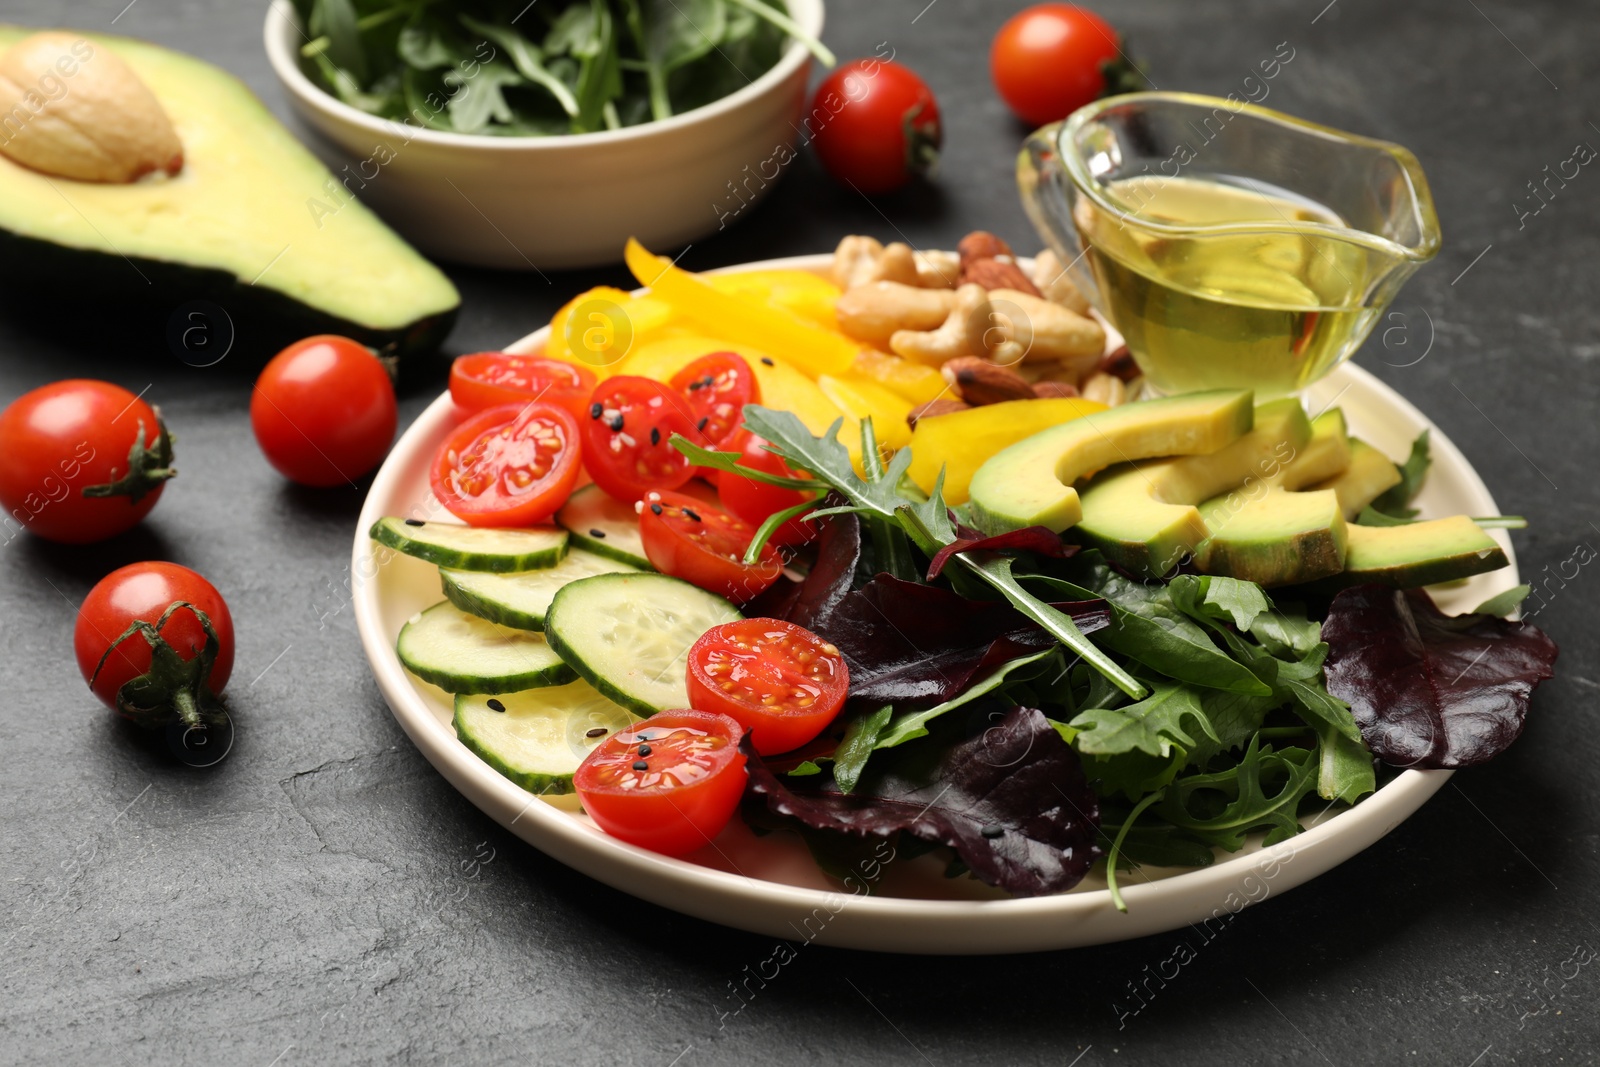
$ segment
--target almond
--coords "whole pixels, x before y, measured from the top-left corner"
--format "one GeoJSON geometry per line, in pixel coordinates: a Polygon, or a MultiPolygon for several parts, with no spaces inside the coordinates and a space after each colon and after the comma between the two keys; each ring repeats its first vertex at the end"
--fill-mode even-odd
{"type": "Polygon", "coordinates": [[[1070,383],[1058,381],[1041,381],[1034,384],[1033,388],[1035,396],[1041,398],[1074,398],[1080,395],[1078,388],[1070,383]]]}
{"type": "Polygon", "coordinates": [[[973,231],[961,240],[957,246],[960,260],[963,265],[972,260],[992,259],[998,256],[1014,258],[1011,248],[1004,240],[986,231],[973,231]]]}
{"type": "Polygon", "coordinates": [[[907,423],[914,429],[920,419],[954,413],[960,411],[969,410],[971,405],[960,400],[948,398],[939,398],[919,405],[911,410],[907,416],[907,423]]]}
{"type": "Polygon", "coordinates": [[[1130,382],[1139,377],[1141,372],[1125,343],[1107,354],[1099,362],[1098,371],[1116,377],[1125,383],[1130,382]]]}
{"type": "Polygon", "coordinates": [[[941,372],[946,381],[957,389],[968,404],[978,406],[1012,400],[1035,398],[1033,387],[1017,373],[978,357],[968,356],[950,360],[943,365],[941,372]]]}
{"type": "Polygon", "coordinates": [[[994,258],[963,260],[960,279],[962,284],[977,284],[988,290],[1003,289],[1023,292],[1033,296],[1040,295],[1033,283],[1015,262],[994,258]]]}

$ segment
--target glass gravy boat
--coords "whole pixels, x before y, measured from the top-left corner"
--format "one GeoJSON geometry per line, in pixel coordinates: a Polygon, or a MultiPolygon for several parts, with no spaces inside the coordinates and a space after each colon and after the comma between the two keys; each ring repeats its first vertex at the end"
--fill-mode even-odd
{"type": "Polygon", "coordinates": [[[1340,132],[1241,101],[1173,92],[1143,92],[1103,99],[1030,136],[1018,159],[1018,182],[1030,217],[1075,282],[1122,334],[1154,392],[1171,393],[1229,387],[1254,389],[1261,398],[1294,394],[1336,367],[1360,345],[1404,282],[1438,251],[1440,236],[1430,193],[1416,157],[1399,145],[1340,132]]]}

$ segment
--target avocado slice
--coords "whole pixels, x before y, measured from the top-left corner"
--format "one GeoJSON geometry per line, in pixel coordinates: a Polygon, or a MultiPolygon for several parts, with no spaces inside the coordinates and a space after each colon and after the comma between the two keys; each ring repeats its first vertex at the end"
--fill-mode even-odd
{"type": "Polygon", "coordinates": [[[1216,390],[1137,402],[1098,412],[1043,431],[1010,446],[990,457],[974,474],[969,487],[971,512],[975,525],[989,534],[1040,524],[1058,533],[1074,525],[1083,516],[1078,495],[1071,484],[1093,471],[1118,463],[1163,456],[1204,454],[1218,451],[1251,429],[1253,416],[1252,393],[1247,390],[1216,390]]]}
{"type": "Polygon", "coordinates": [[[1350,524],[1344,571],[1329,581],[1341,587],[1370,582],[1405,588],[1456,580],[1505,567],[1509,563],[1500,545],[1467,516],[1457,516],[1390,527],[1372,527],[1350,524]]]}
{"type": "Polygon", "coordinates": [[[1098,475],[1079,491],[1082,515],[1074,531],[1076,539],[1100,549],[1111,560],[1131,570],[1155,576],[1166,574],[1213,532],[1197,504],[1224,491],[1238,489],[1230,498],[1259,493],[1267,478],[1277,475],[1284,464],[1306,448],[1313,430],[1298,401],[1289,397],[1256,407],[1252,429],[1215,452],[1142,464],[1124,464],[1098,475]]]}
{"type": "Polygon", "coordinates": [[[1349,440],[1350,460],[1342,472],[1314,485],[1315,489],[1330,489],[1336,493],[1346,519],[1353,520],[1365,508],[1390,488],[1401,481],[1401,474],[1396,465],[1377,449],[1363,441],[1353,438],[1349,440]]]}
{"type": "Polygon", "coordinates": [[[1333,408],[1309,424],[1307,438],[1296,444],[1291,458],[1278,469],[1267,474],[1253,490],[1247,484],[1234,491],[1205,501],[1199,508],[1211,535],[1195,548],[1196,563],[1203,572],[1251,580],[1265,587],[1307,581],[1337,573],[1343,568],[1347,542],[1346,523],[1334,492],[1301,491],[1305,485],[1336,475],[1347,466],[1351,455],[1343,412],[1333,408]]]}
{"type": "MultiPolygon", "coordinates": [[[[0,155],[0,277],[44,296],[66,297],[81,312],[86,299],[128,303],[167,320],[177,306],[201,298],[222,307],[232,322],[239,349],[269,353],[289,340],[320,332],[344,334],[376,348],[393,345],[398,353],[435,349],[453,323],[460,297],[451,282],[368,210],[283,127],[240,80],[197,58],[129,38],[84,33],[91,47],[111,49],[151,88],[184,144],[183,168],[174,176],[118,185],[46,176],[0,155]]],[[[0,24],[0,51],[36,31],[0,24]]]]}

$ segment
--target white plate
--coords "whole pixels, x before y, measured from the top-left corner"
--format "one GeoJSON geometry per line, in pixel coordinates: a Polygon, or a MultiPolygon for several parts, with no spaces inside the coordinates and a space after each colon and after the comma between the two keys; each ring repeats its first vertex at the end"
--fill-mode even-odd
{"type": "MultiPolygon", "coordinates": [[[[1218,919],[1320,875],[1378,840],[1418,809],[1448,779],[1448,772],[1406,771],[1357,806],[1320,820],[1294,839],[1268,850],[1221,856],[1209,869],[1144,870],[1122,880],[1127,913],[1116,912],[1102,880],[1092,877],[1067,894],[1014,900],[970,879],[945,879],[931,856],[890,868],[870,897],[839,890],[824,878],[796,836],[780,833],[758,839],[736,818],[712,846],[685,859],[667,859],[601,833],[570,798],[537,799],[498,774],[459,743],[452,728],[449,697],[405,672],[394,653],[394,639],[406,618],[441,599],[435,567],[376,547],[365,533],[381,515],[443,516],[428,488],[425,470],[455,418],[448,393],[433,403],[402,436],[373,482],[356,530],[352,563],[354,608],[360,636],[380,689],[406,733],[452,785],[497,822],[556,859],[623,891],[690,915],[779,938],[861,949],[919,953],[1006,953],[1064,948],[1133,938],[1218,919]]],[[[1351,430],[1398,460],[1423,428],[1432,430],[1433,467],[1418,505],[1429,515],[1499,513],[1486,487],[1455,446],[1414,407],[1362,369],[1347,363],[1309,391],[1308,406],[1314,413],[1336,402],[1346,411],[1351,430]]],[[[1437,595],[1445,611],[1467,611],[1519,580],[1505,532],[1495,531],[1513,565],[1437,595]]],[[[829,257],[813,256],[749,264],[739,269],[827,269],[829,257]]],[[[543,329],[512,346],[512,351],[543,348],[543,329]]]]}

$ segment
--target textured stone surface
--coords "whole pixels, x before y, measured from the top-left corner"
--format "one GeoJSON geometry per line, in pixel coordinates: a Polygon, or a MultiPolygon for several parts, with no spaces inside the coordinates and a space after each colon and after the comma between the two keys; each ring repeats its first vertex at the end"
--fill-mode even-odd
{"type": "MultiPolygon", "coordinates": [[[[98,321],[93,306],[39,311],[0,293],[0,400],[67,374],[106,377],[150,392],[179,435],[180,476],[143,529],[100,548],[68,550],[19,538],[0,550],[0,639],[8,667],[0,720],[0,1063],[322,1063],[326,1062],[779,1063],[1541,1063],[1594,1061],[1600,967],[1578,964],[1600,940],[1595,922],[1600,752],[1595,737],[1597,573],[1588,567],[1552,594],[1540,619],[1565,646],[1558,677],[1540,690],[1526,736],[1494,765],[1458,775],[1424,810],[1366,853],[1283,899],[1243,912],[1209,941],[1194,929],[1085,951],[1005,959],[910,959],[806,948],[735,1017],[730,985],[772,953],[769,941],[667,913],[573,873],[510,837],[458,796],[412,748],[386,710],[363,663],[342,584],[359,493],[297,491],[276,478],[255,449],[247,423],[248,373],[184,367],[159,338],[98,321]],[[238,619],[237,751],[211,774],[180,769],[100,711],[83,689],[68,648],[75,603],[112,566],[144,557],[180,560],[213,578],[238,619]]],[[[1097,4],[1130,33],[1142,63],[1161,87],[1227,93],[1284,40],[1296,56],[1273,83],[1268,105],[1413,146],[1431,176],[1447,247],[1402,295],[1388,349],[1376,336],[1359,358],[1438,421],[1485,475],[1505,510],[1533,520],[1517,540],[1525,573],[1537,577],[1600,538],[1595,481],[1600,177],[1585,170],[1520,228],[1513,202],[1581,140],[1600,145],[1593,108],[1600,25],[1581,5],[1487,0],[1139,3],[1097,4]]],[[[947,150],[940,184],[872,205],[798,160],[769,202],[684,257],[691,268],[827,249],[847,231],[943,247],[977,226],[1033,247],[1010,177],[1020,133],[988,86],[984,45],[1010,5],[965,0],[833,2],[827,38],[842,55],[867,54],[884,40],[931,81],[947,114],[947,150]]],[[[261,4],[141,0],[114,27],[224,63],[285,113],[260,48],[261,4]]],[[[619,269],[540,278],[456,269],[467,302],[451,351],[497,347],[537,326],[567,296],[598,281],[627,284],[619,269]]],[[[4,18],[105,29],[119,5],[11,0],[4,18]]],[[[443,386],[443,359],[413,374],[401,400],[407,421],[443,386]]]]}

